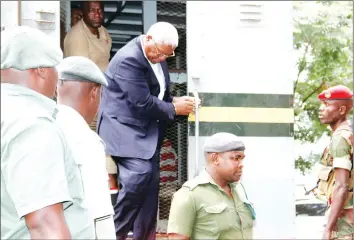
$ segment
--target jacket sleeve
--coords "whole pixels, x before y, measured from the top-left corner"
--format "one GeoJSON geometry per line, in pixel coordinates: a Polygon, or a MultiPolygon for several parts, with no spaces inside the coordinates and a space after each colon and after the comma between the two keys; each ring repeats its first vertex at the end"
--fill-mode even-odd
{"type": "Polygon", "coordinates": [[[126,96],[128,101],[136,108],[141,115],[146,116],[152,119],[165,120],[173,120],[175,115],[174,108],[172,103],[161,100],[154,96],[150,94],[150,90],[144,73],[145,71],[144,67],[140,64],[136,58],[132,57],[127,57],[121,61],[117,68],[113,77],[114,80],[119,86],[126,96]]]}

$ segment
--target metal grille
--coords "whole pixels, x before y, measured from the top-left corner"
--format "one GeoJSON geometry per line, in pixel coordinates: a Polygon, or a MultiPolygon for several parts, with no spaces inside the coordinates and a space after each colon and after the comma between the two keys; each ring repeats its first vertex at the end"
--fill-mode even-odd
{"type": "Polygon", "coordinates": [[[167,60],[168,61],[169,69],[181,69],[186,70],[187,61],[186,56],[186,2],[176,1],[172,2],[158,1],[157,4],[157,20],[158,22],[162,21],[171,23],[176,27],[179,35],[179,45],[175,52],[176,56],[167,60]]]}
{"type": "MultiPolygon", "coordinates": [[[[157,232],[166,233],[172,196],[174,192],[178,190],[187,179],[188,127],[188,121],[187,117],[177,117],[175,121],[170,124],[167,130],[164,142],[161,150],[160,161],[160,183],[159,206],[159,211],[157,228],[157,232]]],[[[157,4],[157,21],[165,21],[171,23],[177,28],[179,35],[179,45],[175,52],[176,56],[167,60],[172,83],[170,89],[173,96],[182,96],[187,95],[186,60],[186,2],[163,2],[159,1],[157,4]]]]}

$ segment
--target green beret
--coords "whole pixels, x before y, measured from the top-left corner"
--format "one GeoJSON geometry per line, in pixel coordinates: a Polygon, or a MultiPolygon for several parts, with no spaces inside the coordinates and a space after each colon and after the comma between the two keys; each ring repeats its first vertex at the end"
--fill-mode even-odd
{"type": "Polygon", "coordinates": [[[219,132],[221,133],[217,133],[206,139],[204,146],[204,152],[215,153],[219,153],[233,151],[243,151],[245,150],[245,146],[243,142],[244,141],[241,141],[239,137],[233,134],[224,132],[219,132]]]}
{"type": "Polygon", "coordinates": [[[1,32],[1,69],[13,68],[22,71],[29,69],[42,68],[51,68],[56,66],[63,58],[63,53],[58,43],[51,37],[38,29],[26,26],[9,27],[1,32]]]}
{"type": "Polygon", "coordinates": [[[57,67],[59,79],[63,81],[86,81],[96,83],[107,87],[108,85],[107,81],[99,68],[94,62],[89,59],[85,57],[79,56],[73,56],[64,58],[61,62],[57,67]]]}

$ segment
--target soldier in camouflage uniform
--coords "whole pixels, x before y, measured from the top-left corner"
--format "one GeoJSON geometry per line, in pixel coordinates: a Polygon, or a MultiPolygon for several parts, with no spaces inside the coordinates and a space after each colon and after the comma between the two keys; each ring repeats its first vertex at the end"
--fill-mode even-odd
{"type": "Polygon", "coordinates": [[[324,124],[329,124],[333,132],[330,143],[324,152],[321,158],[321,169],[318,175],[319,180],[317,187],[314,191],[315,195],[320,198],[323,197],[327,200],[328,208],[326,212],[327,220],[326,226],[323,234],[322,239],[353,239],[354,226],[353,221],[353,134],[352,130],[346,118],[352,108],[353,104],[352,100],[353,94],[347,87],[341,86],[336,86],[323,91],[318,97],[322,103],[319,113],[320,122],[324,124]]]}

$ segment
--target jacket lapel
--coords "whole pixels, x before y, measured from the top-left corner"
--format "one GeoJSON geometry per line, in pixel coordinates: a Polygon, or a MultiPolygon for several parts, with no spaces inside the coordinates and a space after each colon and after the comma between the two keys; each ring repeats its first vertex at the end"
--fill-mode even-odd
{"type": "Polygon", "coordinates": [[[157,97],[159,93],[160,89],[160,86],[157,78],[151,66],[149,61],[146,58],[143,51],[141,42],[141,38],[139,35],[136,39],[136,44],[139,49],[141,53],[141,58],[140,60],[144,63],[145,63],[148,68],[148,73],[146,73],[147,77],[148,77],[147,82],[149,86],[151,94],[157,97]]]}

